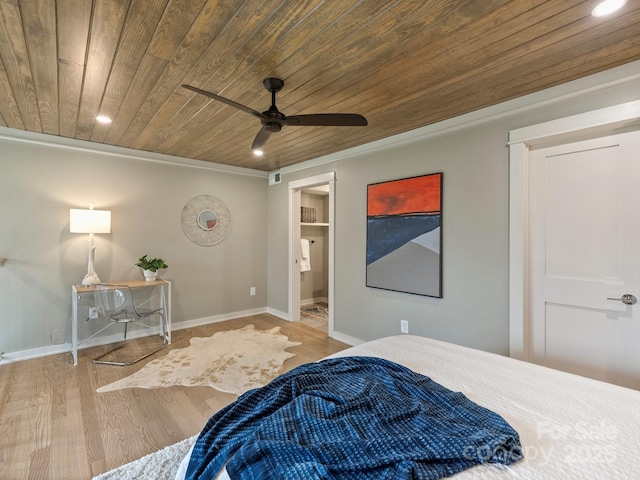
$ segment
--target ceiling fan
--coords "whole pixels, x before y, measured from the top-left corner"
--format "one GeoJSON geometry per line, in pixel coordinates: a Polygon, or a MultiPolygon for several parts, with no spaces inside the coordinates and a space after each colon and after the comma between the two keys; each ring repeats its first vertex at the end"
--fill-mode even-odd
{"type": "Polygon", "coordinates": [[[298,115],[286,116],[276,108],[276,94],[284,87],[284,81],[277,78],[267,78],[263,80],[264,87],[271,93],[272,99],[270,108],[262,113],[236,102],[207,91],[188,85],[181,85],[183,87],[246,112],[260,119],[262,127],[253,141],[252,150],[258,150],[264,145],[272,133],[281,131],[283,126],[364,126],[368,124],[366,118],[358,114],[338,113],[298,115]]]}

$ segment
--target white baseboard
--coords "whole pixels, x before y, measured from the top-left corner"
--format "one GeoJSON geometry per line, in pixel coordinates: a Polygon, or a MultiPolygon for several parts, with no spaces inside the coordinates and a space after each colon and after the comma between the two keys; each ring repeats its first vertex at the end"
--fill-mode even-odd
{"type": "Polygon", "coordinates": [[[267,311],[266,313],[273,315],[286,321],[291,321],[291,318],[289,314],[269,307],[267,307],[267,311]]]}
{"type": "MultiPolygon", "coordinates": [[[[8,363],[37,358],[56,354],[65,353],[71,354],[71,343],[62,344],[0,354],[0,365],[8,363]]],[[[172,323],[171,328],[172,332],[177,330],[209,324],[258,314],[267,313],[267,308],[254,309],[207,317],[179,322],[172,323]]],[[[96,337],[84,342],[79,346],[79,350],[92,347],[114,343],[122,340],[122,332],[113,335],[96,337]]],[[[139,329],[130,329],[128,332],[128,339],[133,339],[148,336],[159,333],[159,328],[152,330],[144,328],[139,329]]]]}
{"type": "Polygon", "coordinates": [[[348,345],[353,346],[359,345],[365,343],[365,341],[336,331],[334,330],[333,335],[332,333],[331,338],[332,338],[348,345]]]}
{"type": "Polygon", "coordinates": [[[172,331],[195,327],[229,320],[259,314],[268,313],[265,307],[260,308],[218,315],[183,321],[176,323],[172,323],[172,331]]]}
{"type": "MultiPolygon", "coordinates": [[[[70,344],[62,344],[58,345],[55,345],[8,353],[2,353],[0,356],[0,365],[24,360],[42,357],[57,354],[68,352],[69,353],[71,352],[71,348],[70,344]]],[[[72,361],[71,357],[69,361],[72,361]]]]}
{"type": "MultiPolygon", "coordinates": [[[[348,345],[353,346],[365,343],[365,341],[336,331],[334,330],[330,336],[332,338],[348,345]]],[[[273,309],[268,307],[266,312],[287,321],[291,321],[291,317],[288,313],[273,309]]],[[[328,303],[328,299],[325,297],[317,297],[312,299],[301,300],[301,306],[308,305],[315,303],[323,302],[328,303]]]]}
{"type": "MultiPolygon", "coordinates": [[[[249,316],[267,313],[287,321],[292,321],[287,313],[268,307],[254,309],[212,316],[172,323],[171,330],[175,331],[249,316]]],[[[0,365],[8,363],[37,358],[62,353],[69,353],[71,363],[71,347],[69,343],[0,354],[0,365]]],[[[122,333],[112,335],[97,337],[80,345],[79,350],[92,347],[114,343],[122,340],[122,333]]],[[[330,337],[351,346],[362,344],[366,341],[335,331],[330,337]]],[[[140,338],[149,335],[149,330],[142,328],[128,331],[128,339],[140,338]]],[[[157,334],[159,330],[154,330],[152,334],[157,334]]]]}

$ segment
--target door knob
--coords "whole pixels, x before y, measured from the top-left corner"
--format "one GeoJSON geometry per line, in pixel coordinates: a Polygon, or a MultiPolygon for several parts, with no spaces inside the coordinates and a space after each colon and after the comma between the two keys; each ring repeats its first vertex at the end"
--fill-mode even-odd
{"type": "Polygon", "coordinates": [[[633,305],[637,303],[637,299],[634,295],[630,294],[624,294],[619,298],[607,298],[607,300],[611,300],[620,301],[625,304],[628,305],[633,305]]]}

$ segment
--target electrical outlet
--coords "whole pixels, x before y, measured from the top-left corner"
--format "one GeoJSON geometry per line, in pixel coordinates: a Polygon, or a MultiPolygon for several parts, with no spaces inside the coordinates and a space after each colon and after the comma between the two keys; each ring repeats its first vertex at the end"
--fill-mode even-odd
{"type": "Polygon", "coordinates": [[[409,324],[408,320],[400,320],[400,329],[401,333],[406,334],[410,333],[409,332],[409,324]]]}
{"type": "Polygon", "coordinates": [[[255,296],[256,294],[256,287],[251,287],[250,290],[250,294],[251,296],[255,296]]]}
{"type": "Polygon", "coordinates": [[[97,307],[89,307],[89,314],[88,319],[96,319],[100,316],[99,315],[97,307]]]}

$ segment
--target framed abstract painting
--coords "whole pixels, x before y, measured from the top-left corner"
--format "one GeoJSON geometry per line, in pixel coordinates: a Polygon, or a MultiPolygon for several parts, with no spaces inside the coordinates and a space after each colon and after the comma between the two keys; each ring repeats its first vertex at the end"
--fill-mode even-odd
{"type": "Polygon", "coordinates": [[[366,286],[370,287],[421,295],[442,298],[442,173],[426,175],[372,184],[367,185],[367,235],[366,286]]]}

